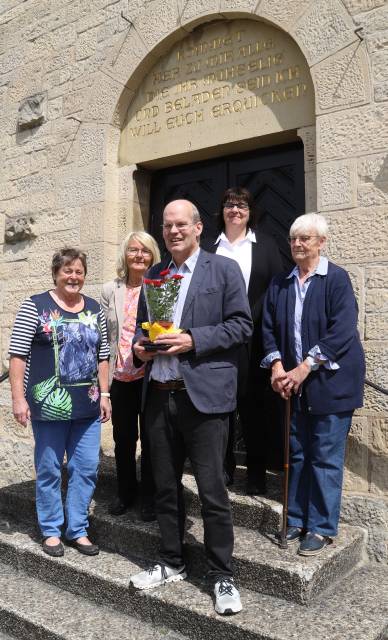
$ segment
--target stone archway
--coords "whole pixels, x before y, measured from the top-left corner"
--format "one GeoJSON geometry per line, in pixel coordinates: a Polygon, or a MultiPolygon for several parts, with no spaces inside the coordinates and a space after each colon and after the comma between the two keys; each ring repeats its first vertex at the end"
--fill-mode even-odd
{"type": "Polygon", "coordinates": [[[340,0],[280,0],[275,3],[270,0],[209,0],[205,3],[188,0],[183,9],[173,0],[153,0],[130,21],[125,37],[102,68],[92,90],[82,115],[78,136],[78,163],[90,153],[91,143],[99,147],[99,161],[105,188],[105,211],[101,222],[104,229],[104,257],[101,271],[104,275],[111,271],[118,239],[125,229],[144,224],[147,179],[140,171],[133,181],[134,166],[118,166],[118,151],[120,133],[126,113],[143,78],[162,55],[177,42],[188,36],[196,26],[215,20],[246,19],[268,22],[289,34],[301,49],[309,66],[315,90],[316,124],[297,131],[305,144],[307,208],[318,208],[323,211],[346,206],[354,197],[354,167],[344,153],[338,161],[338,139],[334,157],[329,137],[334,125],[339,130],[345,126],[349,110],[369,103],[371,98],[369,68],[365,47],[355,32],[353,21],[340,0]],[[316,157],[316,139],[320,140],[316,157]],[[322,32],[329,35],[322,39],[322,32]]]}

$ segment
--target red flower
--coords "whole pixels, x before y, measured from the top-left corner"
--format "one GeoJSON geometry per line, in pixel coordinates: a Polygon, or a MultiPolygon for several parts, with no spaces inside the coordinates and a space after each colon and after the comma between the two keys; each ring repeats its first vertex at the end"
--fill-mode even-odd
{"type": "Polygon", "coordinates": [[[161,280],[153,280],[152,279],[151,284],[156,287],[160,287],[163,283],[163,281],[161,280]]]}
{"type": "Polygon", "coordinates": [[[144,284],[151,284],[153,282],[152,279],[146,278],[144,278],[143,281],[144,284]]]}
{"type": "Polygon", "coordinates": [[[170,269],[165,269],[160,272],[160,276],[164,277],[168,275],[170,273],[170,269]]]}
{"type": "Polygon", "coordinates": [[[178,274],[176,274],[170,277],[172,278],[170,279],[179,280],[183,279],[184,276],[178,274]]]}

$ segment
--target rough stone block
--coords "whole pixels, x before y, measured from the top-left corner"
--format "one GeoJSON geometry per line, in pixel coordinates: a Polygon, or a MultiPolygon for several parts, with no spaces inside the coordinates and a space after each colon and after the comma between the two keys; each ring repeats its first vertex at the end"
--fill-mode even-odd
{"type": "Polygon", "coordinates": [[[325,60],[312,68],[312,73],[316,95],[317,112],[336,109],[344,106],[349,107],[370,101],[370,84],[368,60],[364,46],[357,42],[342,50],[337,52],[327,60],[325,60]]]}
{"type": "Polygon", "coordinates": [[[86,94],[85,89],[79,89],[79,90],[68,93],[65,92],[63,96],[63,114],[67,115],[79,112],[83,109],[86,98],[86,94]]]}
{"type": "Polygon", "coordinates": [[[369,288],[385,288],[388,281],[388,266],[384,265],[375,265],[372,267],[366,267],[365,274],[366,272],[366,286],[369,288]]]}
{"type": "Polygon", "coordinates": [[[388,453],[386,452],[379,455],[371,454],[369,459],[370,471],[370,491],[376,495],[384,495],[388,496],[388,453]]]}
{"type": "Polygon", "coordinates": [[[45,233],[38,236],[34,244],[33,250],[39,253],[41,252],[46,253],[50,251],[53,252],[64,246],[79,246],[79,228],[74,229],[70,229],[45,233]]]}
{"type": "Polygon", "coordinates": [[[219,13],[229,19],[234,17],[238,17],[242,18],[247,17],[252,13],[257,5],[256,0],[221,0],[218,9],[219,13]]]}
{"type": "Polygon", "coordinates": [[[328,255],[336,262],[341,263],[367,263],[386,259],[386,243],[388,222],[385,207],[377,207],[373,209],[362,209],[325,213],[330,226],[330,236],[328,240],[328,255]]]}
{"type": "Polygon", "coordinates": [[[105,183],[103,171],[100,165],[93,165],[86,171],[77,170],[73,168],[65,172],[57,178],[57,201],[60,208],[71,207],[76,207],[103,201],[105,190],[105,183]]]}
{"type": "Polygon", "coordinates": [[[75,54],[76,60],[82,60],[90,56],[95,52],[97,44],[97,36],[98,30],[99,29],[95,28],[78,35],[77,41],[75,49],[75,54]]]}
{"type": "Polygon", "coordinates": [[[365,322],[365,340],[381,340],[385,339],[388,334],[388,316],[383,314],[378,314],[370,313],[366,315],[365,322]]]}
{"type": "Polygon", "coordinates": [[[293,24],[304,11],[309,8],[311,4],[311,0],[278,0],[277,2],[273,2],[273,0],[262,0],[258,6],[257,12],[259,16],[270,20],[284,29],[293,24]]]}
{"type": "Polygon", "coordinates": [[[147,69],[155,63],[157,59],[150,54],[148,62],[143,59],[147,58],[148,48],[134,28],[130,27],[121,37],[122,39],[111,52],[103,66],[104,72],[117,80],[130,89],[136,90],[144,75],[146,66],[147,69]]]}
{"type": "Polygon", "coordinates": [[[185,32],[179,28],[179,3],[174,0],[150,0],[144,8],[133,21],[135,27],[143,41],[147,46],[150,51],[167,36],[171,36],[171,42],[169,42],[168,47],[185,35],[185,32]]]}
{"type": "MultiPolygon", "coordinates": [[[[366,377],[372,382],[385,388],[388,388],[388,370],[386,366],[388,355],[388,343],[385,341],[369,341],[365,343],[366,371],[366,377]]],[[[383,413],[388,413],[388,397],[368,386],[365,387],[364,405],[365,411],[370,411],[377,412],[379,415],[383,413]]]]}
{"type": "Polygon", "coordinates": [[[361,206],[367,206],[378,205],[388,203],[388,153],[383,154],[369,155],[358,160],[358,201],[361,206]]]}
{"type": "Polygon", "coordinates": [[[368,541],[367,546],[368,554],[371,560],[379,562],[388,562],[388,556],[387,534],[388,528],[388,501],[382,498],[361,496],[347,496],[346,493],[343,497],[341,511],[341,520],[367,529],[368,535],[368,541]]]}
{"type": "Polygon", "coordinates": [[[83,119],[89,122],[94,121],[100,122],[106,124],[114,123],[117,127],[123,122],[125,113],[132,98],[133,94],[130,90],[120,84],[112,78],[107,77],[101,73],[96,81],[87,104],[83,113],[83,119]]]}
{"type": "Polygon", "coordinates": [[[46,120],[47,102],[47,93],[41,93],[24,99],[20,106],[18,113],[18,128],[22,130],[38,126],[42,124],[46,120]]]}
{"type": "Polygon", "coordinates": [[[388,145],[388,128],[386,124],[388,117],[388,105],[382,104],[372,106],[366,106],[349,109],[327,115],[317,116],[317,146],[318,162],[335,158],[347,158],[380,151],[385,151],[388,145]]]}
{"type": "Polygon", "coordinates": [[[368,287],[366,298],[366,313],[375,313],[388,314],[388,289],[375,289],[368,287]]]}
{"type": "Polygon", "coordinates": [[[348,161],[332,162],[317,165],[318,195],[318,209],[323,211],[330,210],[334,210],[354,207],[356,204],[356,160],[346,160],[348,161]]]}
{"type": "Polygon", "coordinates": [[[345,465],[344,486],[344,490],[359,491],[368,491],[368,419],[365,417],[356,416],[353,417],[351,430],[348,439],[345,465]]]}
{"type": "Polygon", "coordinates": [[[80,239],[82,245],[90,245],[98,242],[101,243],[104,239],[104,225],[103,221],[104,211],[104,204],[87,207],[82,207],[80,218],[80,239]]]}
{"type": "MultiPolygon", "coordinates": [[[[0,476],[2,479],[13,478],[17,478],[21,481],[26,480],[31,480],[33,477],[33,442],[16,442],[9,437],[0,436],[0,476]]],[[[13,423],[17,422],[13,420],[13,423]]]]}
{"type": "Polygon", "coordinates": [[[298,128],[297,133],[298,137],[302,140],[304,147],[304,164],[305,172],[316,171],[316,126],[310,126],[306,127],[298,128]]]}
{"type": "Polygon", "coordinates": [[[351,14],[357,14],[362,12],[371,11],[371,10],[383,6],[387,0],[343,0],[344,5],[351,14]]]}
{"type": "Polygon", "coordinates": [[[316,0],[310,4],[310,8],[299,19],[293,29],[295,36],[297,42],[302,49],[310,65],[312,65],[341,49],[352,42],[356,42],[357,38],[354,33],[354,26],[348,14],[341,3],[336,0],[316,0]]]}
{"type": "Polygon", "coordinates": [[[180,18],[180,24],[185,25],[190,24],[190,31],[196,25],[196,21],[201,22],[204,16],[212,15],[214,19],[222,19],[222,17],[219,13],[219,0],[188,0],[184,3],[180,18]]]}
{"type": "Polygon", "coordinates": [[[103,164],[105,156],[105,145],[107,133],[107,128],[104,126],[91,124],[93,125],[81,125],[79,136],[79,164],[80,166],[92,163],[97,161],[103,164]]]}

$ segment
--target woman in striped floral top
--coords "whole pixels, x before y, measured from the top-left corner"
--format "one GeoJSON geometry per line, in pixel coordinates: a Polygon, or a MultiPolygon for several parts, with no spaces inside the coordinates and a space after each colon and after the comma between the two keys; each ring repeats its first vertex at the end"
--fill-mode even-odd
{"type": "Polygon", "coordinates": [[[51,556],[63,556],[64,549],[60,539],[63,525],[66,517],[65,537],[69,542],[85,555],[96,555],[100,549],[87,538],[89,504],[95,488],[99,456],[101,423],[109,420],[111,412],[108,388],[108,365],[109,353],[105,317],[98,302],[80,293],[87,273],[86,255],[81,251],[73,248],[64,248],[54,254],[52,263],[53,289],[27,298],[22,304],[15,321],[10,344],[10,377],[14,416],[23,427],[31,420],[35,443],[36,499],[38,519],[43,538],[43,550],[51,556]],[[67,459],[68,486],[64,516],[61,494],[61,470],[65,452],[67,459]]]}

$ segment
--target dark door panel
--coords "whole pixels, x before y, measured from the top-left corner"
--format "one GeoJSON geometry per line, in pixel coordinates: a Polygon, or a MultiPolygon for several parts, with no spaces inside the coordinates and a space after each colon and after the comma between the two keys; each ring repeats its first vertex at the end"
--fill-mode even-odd
{"type": "Polygon", "coordinates": [[[222,159],[214,161],[199,163],[166,169],[159,171],[153,175],[151,185],[151,217],[150,232],[163,247],[163,241],[161,227],[163,210],[167,203],[177,199],[187,199],[194,203],[200,212],[204,226],[203,235],[211,238],[215,233],[215,215],[219,207],[220,197],[227,187],[227,163],[222,159]]]}
{"type": "Polygon", "coordinates": [[[252,194],[256,205],[260,213],[258,228],[275,237],[283,257],[285,268],[292,264],[287,239],[290,226],[295,218],[305,211],[303,143],[294,143],[276,147],[203,162],[164,169],[153,173],[151,187],[151,203],[150,230],[163,248],[161,225],[163,209],[167,203],[175,199],[184,198],[191,200],[199,209],[204,223],[203,238],[212,237],[217,233],[215,219],[223,192],[230,186],[239,186],[247,188],[252,194]]]}

